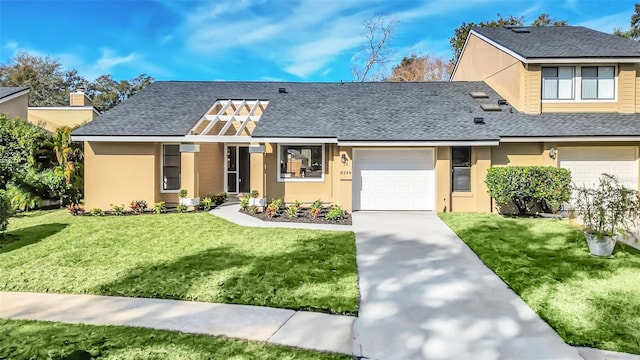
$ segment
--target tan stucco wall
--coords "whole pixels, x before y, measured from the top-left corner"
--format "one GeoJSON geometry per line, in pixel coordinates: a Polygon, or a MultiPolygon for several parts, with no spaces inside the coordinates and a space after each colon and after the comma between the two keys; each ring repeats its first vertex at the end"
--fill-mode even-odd
{"type": "Polygon", "coordinates": [[[451,147],[446,146],[436,148],[436,161],[435,165],[436,177],[436,195],[435,212],[450,212],[452,207],[451,192],[451,147]]]}
{"type": "Polygon", "coordinates": [[[489,44],[475,35],[470,34],[464,50],[459,60],[455,73],[453,74],[452,81],[484,81],[509,102],[515,108],[520,111],[523,111],[521,81],[525,71],[522,63],[517,59],[489,44]]]}
{"type": "MultiPolygon", "coordinates": [[[[285,202],[292,202],[296,200],[309,203],[319,199],[326,203],[333,203],[341,206],[348,211],[352,211],[351,194],[351,180],[340,179],[339,172],[342,165],[340,158],[340,151],[337,145],[333,144],[325,144],[325,166],[324,179],[321,181],[302,181],[296,182],[278,181],[277,172],[278,167],[277,156],[277,144],[268,144],[267,151],[264,155],[264,163],[266,167],[265,186],[264,193],[268,203],[272,198],[283,198],[285,202]]],[[[251,188],[257,188],[254,184],[254,165],[252,165],[252,181],[251,188]]]]}
{"type": "Polygon", "coordinates": [[[0,104],[0,114],[4,113],[8,114],[9,118],[19,118],[23,120],[27,120],[28,116],[28,111],[27,113],[28,105],[28,94],[26,94],[1,103],[0,104]]]}
{"type": "Polygon", "coordinates": [[[196,173],[195,177],[198,181],[198,186],[197,196],[202,197],[208,195],[216,194],[224,191],[224,143],[205,143],[200,145],[200,152],[195,153],[195,169],[196,173]]]}
{"type": "Polygon", "coordinates": [[[471,192],[453,192],[451,195],[452,201],[451,210],[457,212],[491,212],[491,201],[487,191],[487,187],[484,181],[486,177],[487,170],[491,167],[491,147],[472,147],[471,156],[471,192]]]}
{"type": "Polygon", "coordinates": [[[81,108],[75,108],[71,107],[62,109],[54,109],[44,107],[40,108],[28,108],[28,121],[35,124],[41,124],[46,129],[52,132],[59,126],[66,126],[73,127],[93,120],[97,115],[93,109],[93,107],[81,108]]]}
{"type": "Polygon", "coordinates": [[[156,170],[157,144],[133,143],[115,143],[85,142],[85,163],[84,172],[86,209],[99,208],[106,210],[111,208],[111,204],[124,204],[126,208],[132,200],[145,200],[151,207],[156,200],[156,193],[159,188],[159,177],[156,170]]]}

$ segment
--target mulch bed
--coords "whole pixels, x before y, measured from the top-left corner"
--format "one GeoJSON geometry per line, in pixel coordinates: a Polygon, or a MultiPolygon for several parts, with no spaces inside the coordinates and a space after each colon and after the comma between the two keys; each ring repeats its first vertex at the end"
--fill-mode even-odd
{"type": "Polygon", "coordinates": [[[286,213],[281,213],[277,214],[270,219],[264,212],[260,212],[255,214],[251,214],[244,210],[240,209],[240,212],[267,222],[278,222],[301,223],[326,224],[339,225],[352,225],[352,221],[351,214],[346,213],[344,218],[340,220],[331,220],[324,217],[324,212],[314,219],[309,215],[306,209],[300,211],[297,217],[290,218],[286,213]]]}

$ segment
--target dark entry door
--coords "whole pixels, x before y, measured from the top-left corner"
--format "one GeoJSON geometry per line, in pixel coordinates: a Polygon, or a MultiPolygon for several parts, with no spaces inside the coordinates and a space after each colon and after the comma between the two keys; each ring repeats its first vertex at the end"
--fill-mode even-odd
{"type": "Polygon", "coordinates": [[[239,165],[238,179],[239,181],[239,192],[244,193],[250,192],[250,156],[248,147],[238,147],[239,165]]]}

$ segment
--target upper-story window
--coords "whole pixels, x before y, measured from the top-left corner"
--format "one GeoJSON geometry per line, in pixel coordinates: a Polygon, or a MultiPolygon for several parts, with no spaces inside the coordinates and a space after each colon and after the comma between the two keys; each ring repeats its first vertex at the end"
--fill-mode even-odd
{"type": "Polygon", "coordinates": [[[614,83],[615,71],[613,66],[604,66],[598,67],[595,66],[591,67],[581,67],[582,87],[582,99],[614,99],[614,83]]]}
{"type": "Polygon", "coordinates": [[[574,67],[542,67],[542,99],[558,99],[562,100],[574,98],[574,67]]]}

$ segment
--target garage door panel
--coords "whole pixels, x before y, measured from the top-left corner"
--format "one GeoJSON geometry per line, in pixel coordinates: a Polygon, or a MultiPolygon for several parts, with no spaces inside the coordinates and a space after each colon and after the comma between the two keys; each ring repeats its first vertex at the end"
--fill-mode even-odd
{"type": "Polygon", "coordinates": [[[415,149],[403,150],[354,150],[354,178],[353,182],[354,204],[354,210],[433,210],[435,186],[434,165],[434,149],[415,149]]]}
{"type": "Polygon", "coordinates": [[[559,166],[570,170],[572,174],[572,181],[579,186],[585,185],[590,186],[594,186],[598,184],[600,175],[604,173],[615,175],[621,183],[630,188],[634,189],[638,189],[638,164],[636,158],[636,147],[620,147],[598,148],[590,147],[592,148],[561,148],[559,151],[559,166]]]}

